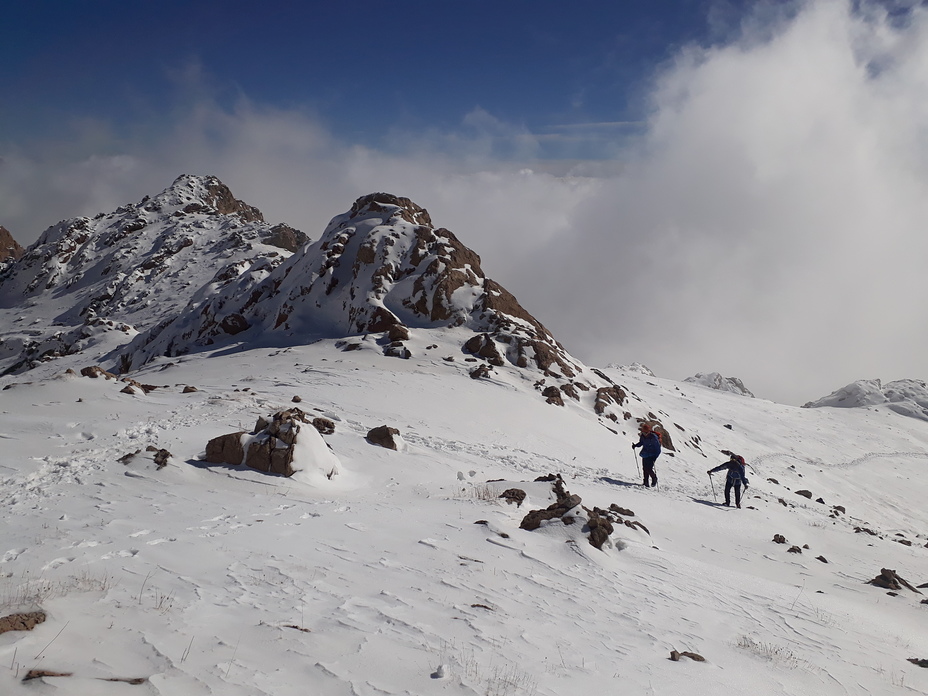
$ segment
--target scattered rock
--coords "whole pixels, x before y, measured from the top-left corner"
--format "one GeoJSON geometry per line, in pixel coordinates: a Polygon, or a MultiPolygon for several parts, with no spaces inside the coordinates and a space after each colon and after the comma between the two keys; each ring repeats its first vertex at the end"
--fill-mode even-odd
{"type": "Polygon", "coordinates": [[[877,536],[877,533],[869,528],[856,526],[854,529],[855,533],[865,533],[872,536],[877,536]]]}
{"type": "Polygon", "coordinates": [[[74,674],[70,672],[57,672],[49,670],[33,669],[34,670],[29,670],[22,680],[24,682],[44,677],[70,677],[74,674]]]}
{"type": "Polygon", "coordinates": [[[516,503],[519,508],[527,495],[524,490],[516,488],[510,488],[503,492],[499,497],[506,500],[507,504],[516,503]]]}
{"type": "Polygon", "coordinates": [[[206,461],[212,463],[227,463],[236,465],[241,464],[244,459],[245,451],[242,441],[242,437],[248,433],[239,430],[239,432],[222,435],[212,439],[207,443],[206,450],[206,461]]]}
{"type": "Polygon", "coordinates": [[[906,581],[893,570],[883,568],[878,576],[867,582],[881,588],[892,590],[899,590],[905,587],[916,593],[921,594],[921,592],[906,581]]]}
{"type": "Polygon", "coordinates": [[[31,630],[37,625],[46,621],[46,614],[41,611],[35,611],[33,612],[15,613],[0,618],[0,634],[11,631],[27,631],[31,630]]]}
{"type": "Polygon", "coordinates": [[[790,553],[800,554],[802,553],[802,549],[796,545],[792,545],[787,551],[790,553]]]}
{"type": "Polygon", "coordinates": [[[812,498],[812,494],[810,491],[806,490],[798,490],[794,492],[796,493],[796,494],[804,497],[810,499],[812,498]]]}
{"type": "Polygon", "coordinates": [[[818,560],[823,563],[828,563],[827,559],[823,556],[819,555],[821,556],[816,557],[816,560],[818,560]]]}
{"type": "Polygon", "coordinates": [[[322,417],[316,417],[312,419],[312,424],[321,434],[326,435],[333,434],[335,431],[335,423],[330,419],[322,417]]]}
{"type": "Polygon", "coordinates": [[[409,329],[405,326],[401,324],[392,324],[387,331],[387,339],[392,342],[397,341],[406,341],[410,339],[409,329]]]}
{"type": "Polygon", "coordinates": [[[80,374],[85,377],[96,378],[102,377],[106,379],[111,379],[116,380],[117,376],[97,365],[89,366],[81,369],[80,374]]]}
{"type": "Polygon", "coordinates": [[[375,445],[389,449],[398,450],[398,446],[396,438],[400,433],[400,431],[387,425],[383,425],[374,428],[369,431],[366,437],[367,441],[375,445]]]}
{"type": "Polygon", "coordinates": [[[845,514],[846,512],[845,508],[843,506],[837,505],[838,506],[833,506],[833,510],[837,513],[845,514]]]}
{"type": "Polygon", "coordinates": [[[159,449],[155,454],[153,458],[158,470],[164,468],[167,464],[169,459],[172,455],[168,450],[164,449],[159,449]]]}
{"type": "Polygon", "coordinates": [[[119,458],[118,461],[123,464],[128,464],[135,456],[141,452],[141,450],[136,450],[136,451],[128,453],[119,458]]]}
{"type": "Polygon", "coordinates": [[[779,485],[779,483],[777,479],[771,478],[767,478],[767,481],[772,483],[776,485],[779,485]]]}
{"type": "Polygon", "coordinates": [[[772,541],[778,544],[786,544],[787,542],[786,538],[783,535],[779,534],[775,534],[772,541]]]}
{"type": "Polygon", "coordinates": [[[473,379],[489,378],[491,372],[491,367],[486,364],[482,364],[469,372],[469,376],[473,379]]]}
{"type": "Polygon", "coordinates": [[[909,662],[923,668],[928,668],[928,659],[908,658],[909,662]]]}
{"type": "Polygon", "coordinates": [[[552,385],[547,387],[542,391],[542,395],[546,398],[547,403],[560,406],[564,405],[561,390],[557,387],[552,385]]]}
{"type": "Polygon", "coordinates": [[[183,388],[182,393],[185,393],[184,394],[197,392],[200,390],[194,386],[193,386],[188,385],[183,388]]]}
{"type": "Polygon", "coordinates": [[[298,395],[294,395],[291,400],[292,403],[301,403],[303,398],[298,395]]]}
{"type": "Polygon", "coordinates": [[[670,661],[680,661],[681,657],[687,657],[695,661],[700,662],[705,662],[705,658],[700,655],[699,654],[687,651],[679,652],[676,650],[672,650],[670,654],[670,661]]]}
{"type": "Polygon", "coordinates": [[[602,549],[602,547],[614,530],[613,524],[606,515],[602,515],[597,507],[594,510],[589,512],[587,523],[590,533],[589,541],[591,545],[598,549],[602,549]]]}
{"type": "Polygon", "coordinates": [[[821,504],[825,504],[825,501],[823,500],[824,499],[820,497],[816,499],[816,502],[821,504]]]}

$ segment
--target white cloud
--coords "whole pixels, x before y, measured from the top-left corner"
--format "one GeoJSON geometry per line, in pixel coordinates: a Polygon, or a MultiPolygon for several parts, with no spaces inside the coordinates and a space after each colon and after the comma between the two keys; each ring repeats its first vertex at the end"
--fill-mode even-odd
{"type": "Polygon", "coordinates": [[[593,176],[554,176],[550,163],[533,162],[543,138],[477,107],[455,131],[393,132],[384,151],[340,142],[312,114],[264,107],[243,99],[232,109],[206,99],[179,113],[157,139],[105,142],[105,128],[69,146],[65,157],[8,152],[0,165],[0,220],[26,243],[59,218],[102,211],[159,191],[181,172],[217,174],[241,198],[262,209],[270,220],[290,222],[314,237],[358,196],[377,189],[411,197],[482,256],[486,272],[507,286],[580,358],[594,364],[641,361],[662,375],[680,378],[705,370],[741,377],[756,395],[802,403],[859,378],[925,377],[923,355],[928,333],[918,314],[928,289],[924,268],[928,239],[923,230],[928,219],[928,16],[916,8],[905,25],[889,21],[876,4],[854,11],[846,0],[823,0],[790,5],[790,14],[757,15],[732,42],[708,48],[688,47],[658,78],[651,93],[653,111],[643,134],[617,163],[561,163],[561,173],[572,170],[593,176]]]}

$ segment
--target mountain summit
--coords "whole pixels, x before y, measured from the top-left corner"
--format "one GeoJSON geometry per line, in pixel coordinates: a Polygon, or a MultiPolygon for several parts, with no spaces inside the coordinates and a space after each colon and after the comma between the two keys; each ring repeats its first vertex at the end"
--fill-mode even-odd
{"type": "MultiPolygon", "coordinates": [[[[183,312],[140,335],[121,353],[120,371],[135,370],[159,356],[176,356],[226,344],[292,346],[320,340],[358,337],[375,343],[384,355],[409,359],[418,331],[427,349],[447,344],[475,365],[469,374],[476,379],[508,371],[509,377],[522,371],[550,403],[564,404],[564,397],[583,402],[582,392],[590,392],[589,405],[614,420],[625,413],[614,411],[625,396],[602,372],[590,370],[572,357],[538,319],[527,312],[511,293],[483,273],[479,256],[445,228],[435,227],[426,209],[405,198],[386,193],[374,193],[358,198],[347,212],[332,219],[319,240],[305,247],[275,268],[258,263],[221,290],[191,303],[183,312]]],[[[362,347],[359,341],[345,343],[347,350],[362,347]]]]}
{"type": "Polygon", "coordinates": [[[19,260],[0,268],[0,309],[12,309],[12,317],[2,325],[7,328],[0,340],[0,371],[22,371],[45,359],[86,349],[90,335],[116,327],[123,336],[130,336],[178,313],[205,284],[226,282],[260,258],[274,266],[309,239],[304,234],[285,225],[270,225],[258,209],[235,198],[227,186],[214,176],[182,175],[157,196],[121,207],[111,213],[67,219],[47,229],[19,260]]]}
{"type": "Polygon", "coordinates": [[[410,200],[385,193],[375,193],[357,199],[349,211],[332,219],[321,238],[269,273],[256,268],[201,305],[189,307],[180,317],[140,338],[132,347],[125,368],[138,366],[155,355],[175,355],[231,339],[246,340],[259,336],[281,345],[321,339],[387,331],[393,337],[408,336],[408,330],[463,327],[485,336],[469,348],[501,366],[503,358],[522,368],[531,362],[542,371],[572,378],[581,369],[540,322],[527,312],[510,293],[482,273],[479,256],[460,242],[448,229],[434,227],[427,211],[410,200]]]}

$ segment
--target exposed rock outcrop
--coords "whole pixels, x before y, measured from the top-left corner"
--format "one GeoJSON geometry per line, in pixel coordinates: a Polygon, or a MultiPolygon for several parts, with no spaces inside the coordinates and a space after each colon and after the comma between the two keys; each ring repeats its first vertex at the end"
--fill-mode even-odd
{"type": "Polygon", "coordinates": [[[10,260],[17,260],[24,254],[25,250],[13,237],[11,233],[4,227],[0,224],[0,263],[10,260]]]}

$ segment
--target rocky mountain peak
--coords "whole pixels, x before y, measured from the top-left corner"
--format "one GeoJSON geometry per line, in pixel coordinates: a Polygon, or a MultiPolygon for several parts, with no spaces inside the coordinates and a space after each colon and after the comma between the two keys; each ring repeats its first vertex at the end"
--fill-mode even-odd
{"type": "Polygon", "coordinates": [[[202,176],[183,174],[174,181],[171,186],[150,201],[145,200],[139,205],[151,212],[167,208],[176,215],[195,213],[238,215],[243,222],[264,222],[264,217],[260,210],[235,198],[230,189],[215,176],[202,176]]]}
{"type": "Polygon", "coordinates": [[[87,343],[88,326],[118,326],[126,337],[177,315],[198,292],[228,284],[257,262],[267,267],[278,265],[294,251],[309,241],[307,235],[286,225],[268,225],[258,209],[241,202],[217,177],[184,175],[159,194],[96,216],[67,219],[47,229],[16,263],[0,264],[0,310],[25,304],[44,308],[42,318],[30,319],[25,312],[16,312],[11,329],[0,336],[0,370],[26,370],[38,360],[73,352],[87,343]]]}
{"type": "Polygon", "coordinates": [[[0,225],[0,263],[11,259],[14,260],[19,259],[25,251],[21,245],[14,239],[9,231],[4,227],[0,225]]]}
{"type": "Polygon", "coordinates": [[[320,339],[367,338],[387,356],[411,358],[421,331],[419,343],[429,342],[427,331],[441,330],[444,338],[455,336],[472,377],[492,377],[495,371],[535,371],[532,382],[551,404],[580,399],[583,392],[597,396],[598,408],[616,407],[624,398],[619,389],[600,374],[587,370],[567,353],[547,329],[504,288],[483,274],[480,257],[446,228],[434,227],[427,211],[409,199],[382,192],[359,197],[347,212],[333,218],[318,241],[306,246],[276,268],[255,267],[241,274],[234,283],[202,302],[189,305],[180,316],[137,337],[121,356],[120,370],[134,370],[158,356],[174,356],[227,342],[268,342],[276,346],[304,344],[320,339]]]}
{"type": "Polygon", "coordinates": [[[357,199],[348,214],[349,219],[369,213],[384,213],[384,223],[393,217],[399,217],[410,223],[418,225],[432,226],[432,221],[427,211],[413,202],[408,198],[400,197],[387,193],[380,192],[368,194],[357,199]]]}

